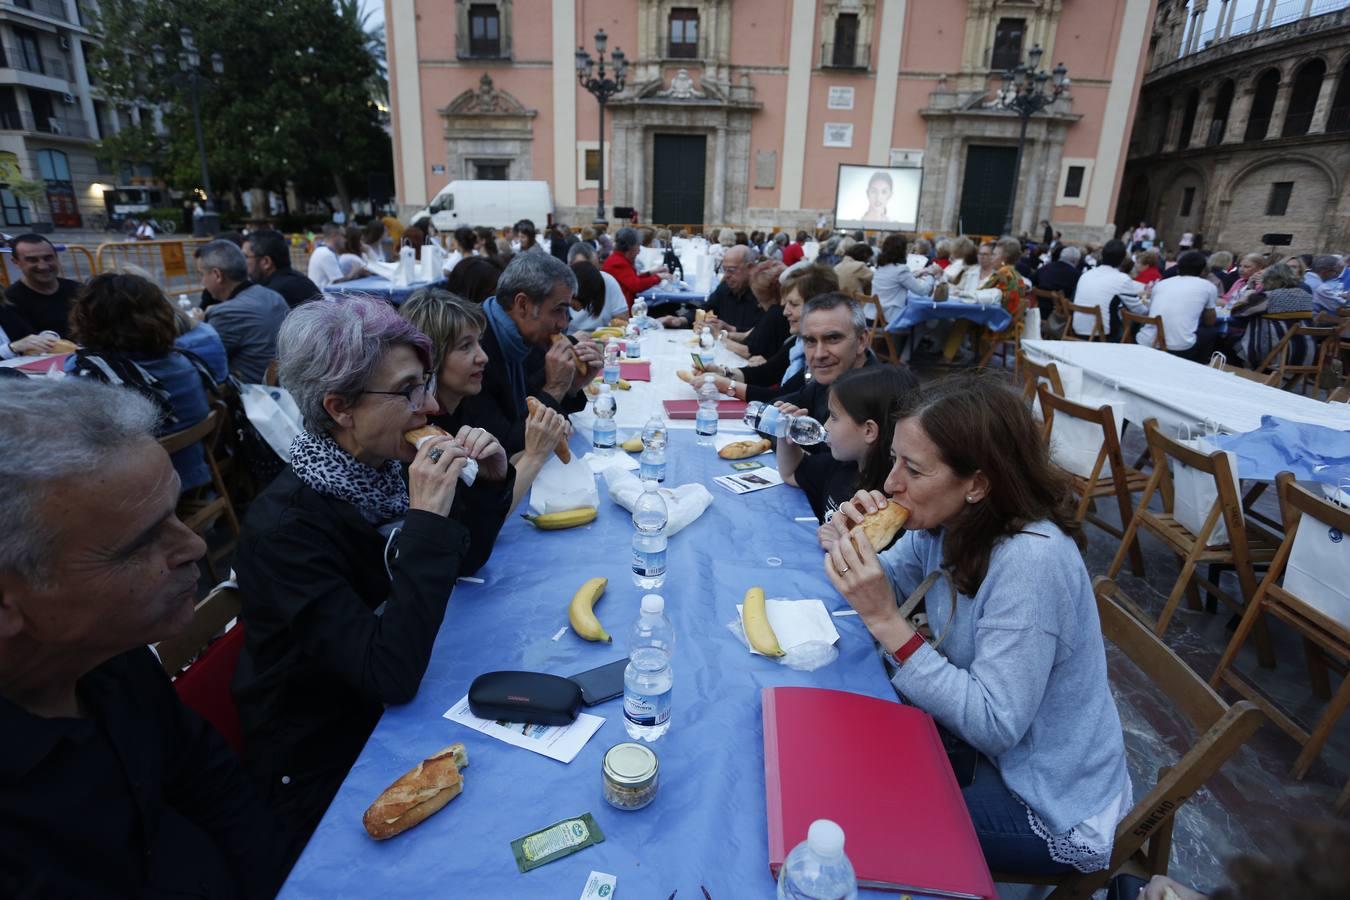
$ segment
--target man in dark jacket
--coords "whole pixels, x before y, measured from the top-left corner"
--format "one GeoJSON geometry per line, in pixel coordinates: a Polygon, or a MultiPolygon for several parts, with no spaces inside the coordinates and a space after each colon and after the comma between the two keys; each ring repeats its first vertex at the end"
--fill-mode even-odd
{"type": "MultiPolygon", "coordinates": [[[[1073,300],[1075,291],[1080,274],[1081,251],[1076,247],[1057,246],[1052,252],[1052,260],[1037,270],[1032,281],[1036,288],[1048,291],[1062,291],[1067,299],[1073,300]]],[[[1043,318],[1047,318],[1053,311],[1053,302],[1046,298],[1039,298],[1039,304],[1043,318]]]]}
{"type": "Polygon", "coordinates": [[[273,897],[284,875],[279,828],[246,778],[235,755],[216,731],[182,703],[148,644],[179,635],[192,622],[198,567],[206,546],[175,514],[180,484],[168,456],[151,435],[159,410],[139,393],[82,379],[0,382],[0,472],[7,498],[0,511],[0,679],[0,897],[273,897]]]}
{"type": "Polygon", "coordinates": [[[269,230],[259,230],[250,233],[244,241],[242,248],[247,261],[248,279],[281,295],[289,307],[294,308],[300,304],[322,296],[320,289],[306,276],[297,272],[292,268],[288,241],[280,232],[269,230]]]}
{"type": "Polygon", "coordinates": [[[581,410],[587,403],[583,389],[603,367],[602,351],[592,340],[573,342],[562,335],[570,319],[570,305],[578,284],[569,266],[542,252],[517,254],[499,277],[496,294],[482,304],[488,326],[480,340],[488,359],[481,393],[463,399],[452,423],[477,426],[496,436],[511,457],[525,448],[526,397],[532,396],[564,415],[581,410]]]}
{"type": "MultiPolygon", "coordinates": [[[[805,414],[824,424],[829,418],[828,402],[829,386],[844,372],[879,362],[867,346],[867,323],[863,309],[846,294],[830,293],[810,298],[803,308],[799,330],[811,379],[799,392],[784,397],[774,405],[794,415],[805,414]]],[[[810,449],[828,451],[828,447],[822,444],[810,449]]]]}

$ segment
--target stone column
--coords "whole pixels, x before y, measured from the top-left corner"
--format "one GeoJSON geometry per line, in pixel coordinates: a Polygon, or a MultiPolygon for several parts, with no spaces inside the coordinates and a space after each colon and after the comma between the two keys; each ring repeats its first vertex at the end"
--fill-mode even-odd
{"type": "Polygon", "coordinates": [[[1207,143],[1207,139],[1216,99],[1217,88],[1210,84],[1206,84],[1201,87],[1196,113],[1188,146],[1192,148],[1204,147],[1207,143]]]}
{"type": "Polygon", "coordinates": [[[1245,84],[1240,80],[1235,91],[1233,105],[1231,106],[1225,134],[1221,143],[1240,143],[1244,138],[1247,125],[1254,98],[1255,88],[1254,76],[1248,75],[1245,80],[1245,84]]]}
{"type": "Polygon", "coordinates": [[[631,194],[627,204],[637,209],[642,220],[650,219],[650,210],[645,207],[645,197],[646,179],[645,170],[646,148],[646,131],[639,125],[635,125],[630,131],[629,149],[631,165],[631,194]]]}
{"type": "Polygon", "coordinates": [[[1224,29],[1224,39],[1228,38],[1232,36],[1232,32],[1237,4],[1236,0],[1226,0],[1228,8],[1226,22],[1224,29]]]}
{"type": "Polygon", "coordinates": [[[716,127],[712,192],[712,221],[719,223],[725,222],[726,201],[727,137],[727,129],[723,124],[716,127]]]}
{"type": "Polygon", "coordinates": [[[1267,0],[1268,4],[1263,27],[1270,28],[1272,24],[1277,4],[1277,0],[1267,0]]]}
{"type": "Polygon", "coordinates": [[[1184,115],[1184,104],[1178,103],[1173,103],[1169,110],[1164,143],[1163,144],[1163,152],[1172,152],[1178,150],[1182,122],[1184,115]]]}
{"type": "MultiPolygon", "coordinates": [[[[1256,0],[1256,5],[1249,30],[1249,33],[1253,33],[1259,29],[1264,9],[1265,0],[1256,0]]],[[[1272,6],[1276,0],[1271,0],[1272,6]]]]}
{"type": "Polygon", "coordinates": [[[1320,134],[1326,131],[1338,73],[1333,70],[1328,70],[1324,75],[1319,87],[1318,96],[1308,134],[1320,134]]]}
{"type": "Polygon", "coordinates": [[[1294,83],[1292,73],[1281,72],[1281,85],[1280,83],[1272,112],[1272,117],[1266,134],[1265,139],[1270,140],[1277,138],[1281,135],[1291,100],[1294,83]]]}

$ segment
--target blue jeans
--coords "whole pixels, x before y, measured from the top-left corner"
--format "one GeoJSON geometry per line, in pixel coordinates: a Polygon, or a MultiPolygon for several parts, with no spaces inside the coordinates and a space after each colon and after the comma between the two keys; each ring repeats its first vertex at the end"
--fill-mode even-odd
{"type": "Polygon", "coordinates": [[[976,767],[974,780],[962,792],[987,864],[992,872],[1022,875],[1047,875],[1073,871],[1072,866],[1056,862],[1051,858],[1047,843],[1033,832],[1030,826],[1027,808],[1007,789],[996,767],[982,754],[976,767]]]}

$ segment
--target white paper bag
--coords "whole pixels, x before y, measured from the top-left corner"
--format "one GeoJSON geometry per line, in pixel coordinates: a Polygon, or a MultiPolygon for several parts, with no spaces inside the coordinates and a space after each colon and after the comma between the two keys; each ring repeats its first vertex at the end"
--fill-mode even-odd
{"type": "Polygon", "coordinates": [[[530,507],[535,514],[540,515],[599,505],[599,495],[590,466],[574,456],[571,462],[564,464],[555,456],[550,456],[538,474],[531,488],[530,507]]]}
{"type": "MultiPolygon", "coordinates": [[[[1050,447],[1052,460],[1062,468],[1082,478],[1090,477],[1098,456],[1102,451],[1104,440],[1102,429],[1098,425],[1060,413],[1054,416],[1051,432],[1050,447]]],[[[1111,473],[1110,459],[1104,460],[1098,477],[1108,477],[1111,473]]]]}
{"type": "Polygon", "coordinates": [[[288,464],[291,443],[302,429],[302,418],[297,406],[288,391],[280,387],[254,384],[241,384],[241,398],[249,421],[279,457],[288,464]]]}
{"type": "Polygon", "coordinates": [[[1350,570],[1350,541],[1343,532],[1305,514],[1300,520],[1283,579],[1284,588],[1312,607],[1344,625],[1350,625],[1350,585],[1346,577],[1350,570]]]}
{"type": "MultiPolygon", "coordinates": [[[[1183,465],[1175,460],[1170,460],[1174,492],[1174,504],[1173,515],[1178,522],[1194,534],[1199,534],[1214,505],[1219,500],[1214,478],[1208,474],[1183,465]]],[[[1221,513],[1205,545],[1215,547],[1228,543],[1229,536],[1221,513]]],[[[1217,449],[1204,437],[1180,442],[1206,455],[1210,455],[1217,449]]],[[[1232,477],[1233,491],[1240,496],[1241,492],[1237,476],[1237,457],[1232,451],[1223,451],[1227,456],[1232,477]]]]}
{"type": "Polygon", "coordinates": [[[406,245],[399,250],[399,260],[394,276],[392,280],[396,286],[406,286],[414,281],[416,274],[416,249],[406,245]]]}
{"type": "Polygon", "coordinates": [[[446,255],[439,245],[432,243],[423,246],[419,264],[418,280],[425,282],[432,282],[442,277],[442,271],[446,255]]]}
{"type": "MultiPolygon", "coordinates": [[[[712,504],[713,496],[702,484],[690,483],[673,488],[661,487],[660,492],[668,507],[668,520],[665,532],[667,537],[672,536],[694,521],[712,504]]],[[[641,481],[631,472],[617,465],[605,470],[602,474],[605,480],[610,498],[630,513],[642,491],[641,481]]]]}

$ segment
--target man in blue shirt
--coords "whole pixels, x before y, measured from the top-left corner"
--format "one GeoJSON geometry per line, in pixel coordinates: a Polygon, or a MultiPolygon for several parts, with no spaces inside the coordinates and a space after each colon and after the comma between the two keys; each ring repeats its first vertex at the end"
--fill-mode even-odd
{"type": "Polygon", "coordinates": [[[1341,280],[1346,268],[1342,257],[1331,254],[1315,256],[1309,270],[1305,277],[1305,281],[1312,290],[1314,310],[1320,318],[1324,315],[1335,317],[1345,315],[1347,301],[1343,294],[1345,289],[1341,280]]]}

